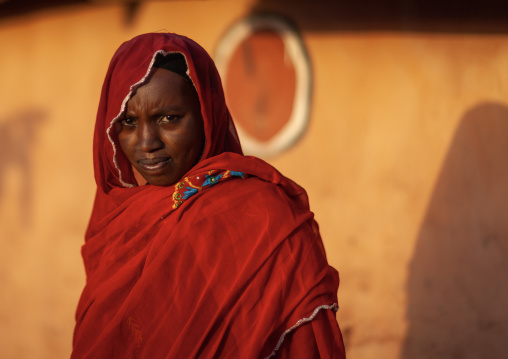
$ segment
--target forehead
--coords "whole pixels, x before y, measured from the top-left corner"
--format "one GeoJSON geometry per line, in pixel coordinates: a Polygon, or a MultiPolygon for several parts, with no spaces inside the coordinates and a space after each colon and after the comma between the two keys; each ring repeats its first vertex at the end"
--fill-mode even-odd
{"type": "Polygon", "coordinates": [[[166,69],[157,68],[153,68],[153,71],[145,83],[139,87],[129,101],[128,105],[132,102],[136,102],[142,100],[146,101],[175,100],[186,102],[198,102],[197,94],[191,82],[190,82],[182,76],[166,69]]]}
{"type": "Polygon", "coordinates": [[[136,93],[143,91],[154,90],[176,92],[180,93],[187,92],[189,83],[184,77],[171,71],[165,69],[159,68],[153,68],[151,73],[146,82],[137,89],[136,93]]]}

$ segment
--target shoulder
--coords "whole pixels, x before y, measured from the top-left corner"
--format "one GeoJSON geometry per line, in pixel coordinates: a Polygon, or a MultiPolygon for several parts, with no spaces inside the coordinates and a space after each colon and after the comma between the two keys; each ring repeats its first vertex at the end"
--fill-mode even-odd
{"type": "Polygon", "coordinates": [[[280,218],[289,219],[294,216],[310,213],[309,209],[301,205],[301,202],[297,200],[285,191],[283,187],[265,180],[253,176],[243,179],[236,179],[224,182],[206,191],[201,197],[196,199],[196,204],[200,204],[210,209],[215,208],[221,212],[229,210],[234,210],[236,215],[248,214],[252,220],[255,216],[268,216],[273,219],[280,218]]]}
{"type": "Polygon", "coordinates": [[[287,237],[298,232],[304,237],[315,236],[317,231],[313,214],[306,206],[286,192],[282,186],[273,183],[254,176],[249,177],[230,179],[200,192],[187,201],[177,210],[179,226],[192,226],[193,232],[215,236],[220,236],[223,240],[241,238],[245,243],[254,246],[266,241],[273,243],[282,241],[287,237]]]}

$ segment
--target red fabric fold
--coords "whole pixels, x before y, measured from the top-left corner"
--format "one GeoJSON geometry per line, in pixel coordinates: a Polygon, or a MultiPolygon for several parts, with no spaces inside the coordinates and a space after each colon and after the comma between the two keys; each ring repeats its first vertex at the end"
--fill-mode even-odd
{"type": "MultiPolygon", "coordinates": [[[[273,352],[283,333],[301,319],[310,316],[317,307],[337,303],[338,273],[328,265],[324,248],[304,190],[261,159],[243,156],[236,132],[225,103],[219,76],[211,59],[199,45],[184,37],[172,34],[145,34],[123,44],[112,59],[103,88],[96,124],[94,142],[94,165],[97,187],[96,199],[82,251],[87,277],[87,282],[77,308],[72,358],[177,358],[210,357],[265,358],[273,352]],[[177,51],[183,53],[189,65],[189,74],[198,92],[205,129],[206,144],[202,159],[182,178],[182,183],[191,183],[193,176],[204,173],[218,174],[227,171],[242,172],[244,176],[227,176],[212,185],[205,186],[175,207],[175,187],[137,186],[131,166],[117,145],[115,135],[109,129],[136,87],[141,85],[149,72],[152,59],[157,51],[177,51]]],[[[310,324],[306,323],[289,334],[276,354],[281,355],[302,346],[320,357],[345,357],[342,339],[333,312],[323,309],[310,324]],[[308,340],[291,340],[292,335],[305,336],[308,340]]]]}

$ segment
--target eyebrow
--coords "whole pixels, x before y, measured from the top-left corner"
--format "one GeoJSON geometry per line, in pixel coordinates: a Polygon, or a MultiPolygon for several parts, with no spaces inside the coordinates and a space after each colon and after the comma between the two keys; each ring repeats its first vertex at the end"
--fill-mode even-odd
{"type": "Polygon", "coordinates": [[[163,112],[165,112],[170,111],[168,112],[175,111],[181,111],[184,109],[180,106],[163,106],[161,107],[155,107],[154,106],[153,111],[158,113],[163,112]]]}
{"type": "MultiPolygon", "coordinates": [[[[150,112],[151,112],[151,116],[156,115],[162,114],[168,112],[179,112],[183,111],[183,107],[179,106],[173,106],[169,106],[153,107],[150,112]]],[[[137,117],[134,113],[136,111],[129,110],[131,109],[126,109],[125,114],[125,116],[134,118],[137,117]]]]}

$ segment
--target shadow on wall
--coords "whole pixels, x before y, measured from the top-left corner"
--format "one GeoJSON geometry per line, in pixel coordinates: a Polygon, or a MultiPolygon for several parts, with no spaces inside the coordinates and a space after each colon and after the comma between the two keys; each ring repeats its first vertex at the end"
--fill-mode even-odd
{"type": "Polygon", "coordinates": [[[27,226],[31,225],[33,177],[30,155],[36,143],[35,140],[41,124],[45,121],[46,117],[43,112],[35,110],[27,110],[0,121],[0,203],[2,203],[7,191],[6,184],[7,175],[10,170],[18,170],[20,174],[18,177],[20,181],[18,188],[21,189],[19,194],[20,212],[19,216],[23,219],[23,223],[27,226]]]}
{"type": "Polygon", "coordinates": [[[467,112],[461,121],[440,174],[419,234],[413,258],[409,269],[407,318],[409,327],[401,358],[405,359],[426,358],[490,358],[505,358],[508,347],[508,131],[508,107],[495,103],[487,103],[478,106],[467,112]]]}

